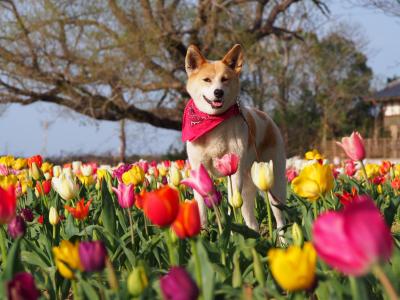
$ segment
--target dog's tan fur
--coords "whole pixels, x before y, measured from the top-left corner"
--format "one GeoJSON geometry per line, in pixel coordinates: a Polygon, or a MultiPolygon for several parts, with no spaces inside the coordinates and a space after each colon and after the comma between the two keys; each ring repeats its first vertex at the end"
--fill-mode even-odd
{"type": "MultiPolygon", "coordinates": [[[[247,225],[254,230],[258,230],[258,225],[254,213],[254,201],[257,190],[252,181],[250,174],[250,170],[254,161],[266,161],[273,160],[275,182],[270,194],[272,210],[276,219],[278,229],[284,225],[283,213],[276,207],[279,203],[284,204],[286,199],[286,182],[285,173],[286,159],[284,145],[279,129],[267,114],[254,108],[241,107],[242,115],[235,116],[223,122],[210,132],[193,141],[187,143],[187,152],[192,168],[197,169],[201,162],[211,174],[218,176],[218,172],[213,166],[213,159],[221,157],[228,153],[236,153],[240,158],[238,170],[232,178],[233,189],[239,189],[243,198],[242,214],[247,225]]],[[[208,114],[216,115],[224,112],[235,104],[240,92],[239,76],[243,62],[243,53],[240,45],[235,45],[220,61],[207,61],[196,47],[192,45],[188,49],[185,62],[188,76],[187,89],[199,110],[208,114]],[[215,100],[213,94],[216,88],[224,90],[223,103],[222,107],[212,107],[203,96],[210,100],[215,100]]],[[[195,192],[195,198],[199,204],[202,224],[206,224],[206,208],[200,195],[195,192]]]]}

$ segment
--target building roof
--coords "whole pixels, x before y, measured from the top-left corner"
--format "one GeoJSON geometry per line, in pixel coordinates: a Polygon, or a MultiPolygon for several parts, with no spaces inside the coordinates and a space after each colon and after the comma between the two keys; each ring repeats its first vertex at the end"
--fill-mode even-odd
{"type": "Polygon", "coordinates": [[[400,99],[400,79],[398,79],[391,82],[383,89],[374,94],[372,97],[375,100],[381,101],[385,101],[397,99],[400,99]]]}

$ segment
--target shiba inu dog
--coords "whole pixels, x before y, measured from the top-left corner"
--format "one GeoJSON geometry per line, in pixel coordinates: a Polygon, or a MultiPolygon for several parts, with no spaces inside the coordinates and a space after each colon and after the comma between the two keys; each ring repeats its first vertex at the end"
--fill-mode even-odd
{"type": "MultiPolygon", "coordinates": [[[[209,61],[204,57],[196,46],[192,45],[188,48],[185,61],[185,68],[188,76],[187,85],[187,90],[192,98],[185,108],[182,139],[187,142],[187,150],[189,161],[193,169],[198,169],[201,162],[212,175],[218,176],[218,172],[213,166],[213,158],[218,158],[228,153],[236,153],[240,158],[238,170],[232,177],[233,190],[239,189],[243,198],[242,214],[247,225],[254,230],[258,230],[259,226],[254,213],[255,198],[257,190],[251,179],[250,171],[252,164],[256,161],[273,161],[274,178],[274,185],[270,192],[271,205],[278,229],[284,225],[284,218],[282,212],[277,206],[286,202],[286,181],[285,174],[286,158],[283,139],[277,126],[267,114],[255,108],[245,107],[239,107],[239,100],[240,88],[239,77],[243,63],[243,53],[240,45],[236,44],[221,60],[209,61]]],[[[194,192],[199,205],[202,224],[206,223],[206,208],[201,196],[196,192],[194,192]]]]}

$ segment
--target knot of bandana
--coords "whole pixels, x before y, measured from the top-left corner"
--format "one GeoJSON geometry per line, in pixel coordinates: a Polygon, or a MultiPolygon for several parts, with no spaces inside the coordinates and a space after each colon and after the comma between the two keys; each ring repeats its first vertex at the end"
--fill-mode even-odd
{"type": "Polygon", "coordinates": [[[240,114],[239,108],[237,104],[232,105],[228,110],[221,114],[217,115],[210,115],[203,112],[198,109],[192,99],[190,99],[185,108],[183,116],[182,127],[182,142],[193,141],[197,139],[203,135],[209,132],[216,127],[221,123],[229,118],[240,114]]]}

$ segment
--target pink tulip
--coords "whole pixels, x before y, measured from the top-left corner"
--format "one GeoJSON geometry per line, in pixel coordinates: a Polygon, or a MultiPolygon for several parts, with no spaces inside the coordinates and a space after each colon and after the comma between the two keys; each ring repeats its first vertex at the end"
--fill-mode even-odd
{"type": "Polygon", "coordinates": [[[206,205],[210,208],[214,205],[212,204],[218,205],[221,200],[221,195],[215,188],[213,181],[205,168],[201,163],[198,170],[191,170],[190,174],[190,178],[185,179],[181,181],[181,183],[190,187],[197,191],[203,198],[206,205]]]}
{"type": "Polygon", "coordinates": [[[353,160],[358,161],[362,161],[365,157],[365,150],[363,138],[361,136],[358,132],[353,132],[350,137],[346,137],[342,138],[342,143],[336,142],[338,145],[342,147],[348,157],[353,160]]]}
{"type": "Polygon", "coordinates": [[[346,161],[345,167],[345,171],[346,175],[350,176],[351,177],[356,173],[357,169],[355,164],[354,161],[350,160],[346,161]]]}
{"type": "Polygon", "coordinates": [[[393,243],[390,230],[371,198],[367,195],[357,196],[353,202],[345,206],[343,210],[339,212],[328,212],[320,215],[313,225],[313,242],[319,257],[329,265],[334,268],[347,275],[353,275],[358,276],[365,275],[376,262],[388,260],[391,256],[393,248],[393,243]]]}
{"type": "Polygon", "coordinates": [[[117,190],[115,187],[111,187],[116,194],[118,198],[119,205],[123,208],[128,208],[132,207],[135,201],[133,185],[130,184],[128,185],[123,184],[125,183],[119,182],[117,190]]]}
{"type": "Polygon", "coordinates": [[[213,162],[214,166],[217,170],[222,176],[228,176],[232,175],[236,172],[238,168],[239,158],[236,154],[232,153],[228,153],[230,154],[225,154],[223,157],[214,159],[213,162]]]}
{"type": "Polygon", "coordinates": [[[297,177],[298,176],[298,172],[293,168],[290,168],[286,170],[286,177],[288,182],[291,183],[293,179],[297,177]]]}

